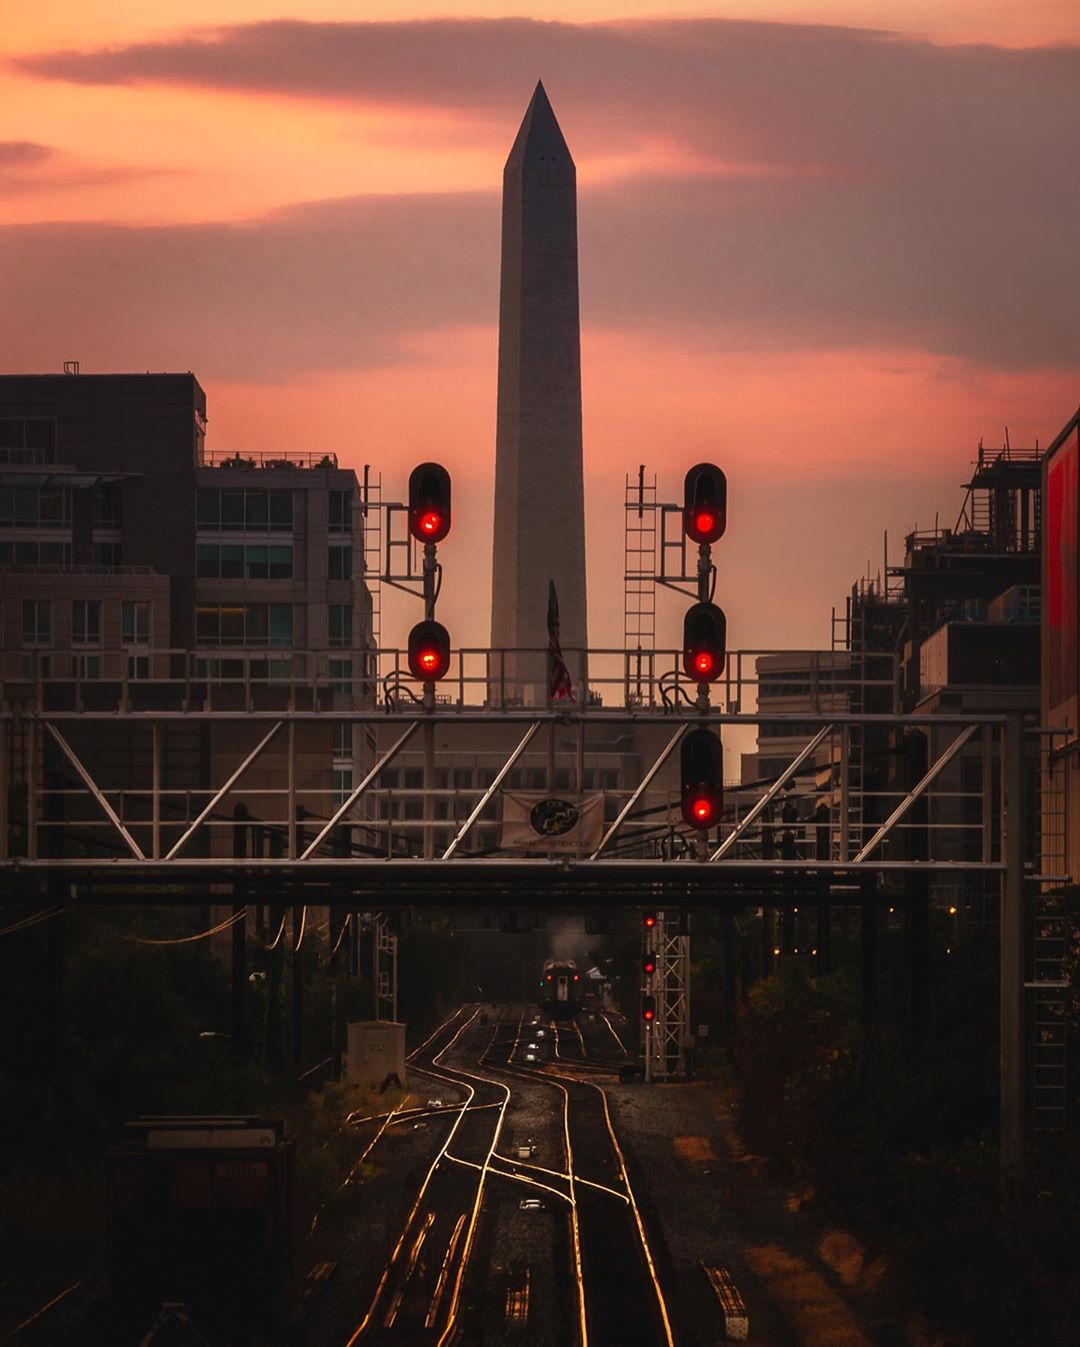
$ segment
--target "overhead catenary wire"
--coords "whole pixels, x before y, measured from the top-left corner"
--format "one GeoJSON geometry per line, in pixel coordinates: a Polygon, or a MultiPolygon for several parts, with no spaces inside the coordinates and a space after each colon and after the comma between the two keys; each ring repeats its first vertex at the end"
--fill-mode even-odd
{"type": "Polygon", "coordinates": [[[282,917],[277,933],[272,941],[264,947],[268,951],[273,951],[281,941],[284,933],[288,917],[288,911],[286,910],[282,917]]]}
{"type": "Polygon", "coordinates": [[[57,907],[32,914],[0,929],[0,937],[23,930],[48,920],[63,913],[64,907],[57,907]]]}
{"type": "Polygon", "coordinates": [[[343,921],[336,940],[330,952],[331,956],[335,955],[340,947],[344,938],[346,932],[349,928],[352,922],[354,914],[350,912],[346,914],[344,921],[343,921]]]}
{"type": "Polygon", "coordinates": [[[133,943],[162,946],[191,943],[208,938],[229,928],[246,917],[248,909],[245,905],[223,921],[208,929],[188,936],[165,938],[156,938],[135,936],[120,932],[113,932],[120,937],[133,943]]]}

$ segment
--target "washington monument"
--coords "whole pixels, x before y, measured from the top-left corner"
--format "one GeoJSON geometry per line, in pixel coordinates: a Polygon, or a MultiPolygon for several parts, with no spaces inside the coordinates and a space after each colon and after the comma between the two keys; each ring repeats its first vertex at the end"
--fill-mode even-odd
{"type": "MultiPolygon", "coordinates": [[[[587,646],[584,507],[575,165],[542,84],[538,83],[505,166],[503,192],[492,616],[492,648],[547,647],[549,581],[557,588],[563,650],[577,687],[584,663],[574,652],[587,646]]],[[[543,657],[506,667],[526,703],[544,703],[547,693],[543,657]]]]}

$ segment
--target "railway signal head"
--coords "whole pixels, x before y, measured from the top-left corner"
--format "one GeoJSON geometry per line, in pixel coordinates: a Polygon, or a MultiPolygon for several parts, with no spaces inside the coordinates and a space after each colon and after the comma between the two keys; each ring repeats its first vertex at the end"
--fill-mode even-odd
{"type": "Polygon", "coordinates": [[[651,995],[643,995],[642,1000],[642,1019],[646,1024],[650,1024],[655,1020],[656,1008],[656,1003],[655,998],[651,995]]]}
{"type": "Polygon", "coordinates": [[[647,930],[652,929],[656,926],[657,920],[657,916],[655,911],[645,911],[642,916],[643,927],[647,930]]]}
{"type": "Polygon", "coordinates": [[[680,783],[681,789],[681,809],[684,820],[694,829],[707,830],[719,823],[723,805],[723,758],[721,741],[717,735],[707,729],[698,729],[687,734],[682,742],[680,783]]]}
{"type": "Polygon", "coordinates": [[[683,520],[685,533],[691,540],[700,544],[710,544],[719,540],[726,528],[727,487],[725,474],[714,464],[702,463],[693,467],[687,472],[684,483],[684,497],[683,520]]]}
{"type": "Polygon", "coordinates": [[[723,671],[726,658],[726,616],[717,605],[707,602],[700,602],[688,608],[684,620],[683,645],[683,666],[686,674],[694,683],[703,684],[715,682],[723,671]]]}
{"type": "Polygon", "coordinates": [[[642,962],[642,971],[646,977],[650,977],[655,974],[657,966],[656,956],[652,953],[643,955],[642,962]]]}
{"type": "Polygon", "coordinates": [[[407,659],[409,670],[413,677],[424,683],[435,682],[443,678],[449,670],[450,660],[450,637],[446,628],[433,619],[427,619],[416,624],[409,633],[407,652],[407,659]]]}
{"type": "Polygon", "coordinates": [[[449,534],[451,523],[451,480],[448,471],[438,463],[426,462],[415,467],[409,478],[408,520],[410,533],[417,540],[426,543],[439,543],[449,534]]]}

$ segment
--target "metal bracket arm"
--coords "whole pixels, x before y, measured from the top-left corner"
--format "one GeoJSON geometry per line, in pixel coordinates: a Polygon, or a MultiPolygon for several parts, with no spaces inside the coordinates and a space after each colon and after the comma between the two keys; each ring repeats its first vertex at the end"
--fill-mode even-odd
{"type": "Polygon", "coordinates": [[[448,860],[468,833],[483,810],[500,787],[503,781],[542,725],[542,721],[536,721],[531,724],[523,737],[504,764],[442,856],[442,860],[448,860]]]}
{"type": "Polygon", "coordinates": [[[783,786],[810,756],[834,727],[830,724],[824,726],[813,739],[809,742],[788,767],[784,770],[714,852],[709,859],[715,861],[722,859],[776,796],[783,786]]]}
{"type": "Polygon", "coordinates": [[[212,797],[173,846],[167,853],[165,859],[170,860],[177,856],[196,830],[229,792],[247,769],[258,757],[284,723],[278,720],[224,784],[212,797]]]}
{"type": "Polygon", "coordinates": [[[135,858],[139,860],[146,860],[145,855],[80,760],[59,730],[50,722],[46,721],[46,727],[85,785],[124,840],[135,858]]]}
{"type": "Polygon", "coordinates": [[[865,860],[869,854],[905,814],[911,806],[959,752],[979,727],[975,725],[970,725],[965,728],[941,755],[930,767],[924,776],[912,789],[854,858],[854,863],[859,863],[865,860]]]}

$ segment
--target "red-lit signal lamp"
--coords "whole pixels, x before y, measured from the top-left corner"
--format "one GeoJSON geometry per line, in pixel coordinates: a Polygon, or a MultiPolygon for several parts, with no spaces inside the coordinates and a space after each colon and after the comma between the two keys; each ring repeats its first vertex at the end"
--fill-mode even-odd
{"type": "Polygon", "coordinates": [[[726,616],[717,605],[707,602],[699,602],[688,609],[684,618],[683,647],[683,668],[688,678],[699,684],[712,683],[722,675],[726,659],[726,616]]]}
{"type": "Polygon", "coordinates": [[[685,533],[691,540],[700,544],[710,544],[718,541],[726,529],[727,487],[725,474],[715,464],[699,463],[687,472],[684,482],[683,524],[685,533]]]}
{"type": "Polygon", "coordinates": [[[655,974],[657,966],[657,961],[655,955],[651,954],[645,954],[642,959],[642,970],[645,976],[650,977],[655,974]]]}
{"type": "Polygon", "coordinates": [[[641,1008],[642,1018],[646,1024],[650,1024],[655,1020],[656,1010],[656,1002],[655,997],[647,994],[642,996],[641,1008]]]}
{"type": "Polygon", "coordinates": [[[657,916],[654,911],[645,911],[642,916],[642,924],[645,929],[651,929],[656,926],[657,916]]]}
{"type": "Polygon", "coordinates": [[[436,462],[425,462],[415,468],[409,477],[408,517],[410,534],[417,540],[426,543],[438,543],[448,535],[451,525],[451,479],[446,469],[436,462]]]}
{"type": "Polygon", "coordinates": [[[684,736],[681,751],[681,812],[687,824],[696,830],[707,830],[717,825],[721,818],[723,802],[723,762],[722,745],[718,736],[708,729],[697,729],[684,736]]]}
{"type": "Polygon", "coordinates": [[[446,628],[432,618],[416,623],[409,633],[407,651],[407,659],[409,670],[413,677],[422,682],[436,682],[447,674],[450,664],[450,637],[446,628]]]}

